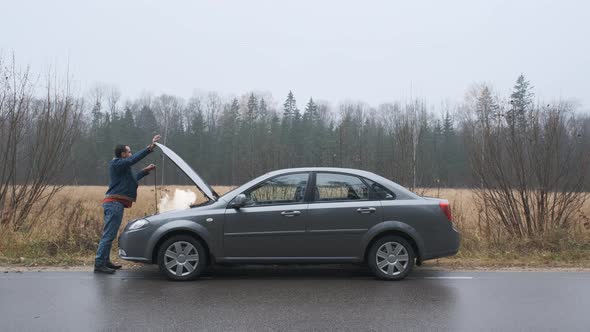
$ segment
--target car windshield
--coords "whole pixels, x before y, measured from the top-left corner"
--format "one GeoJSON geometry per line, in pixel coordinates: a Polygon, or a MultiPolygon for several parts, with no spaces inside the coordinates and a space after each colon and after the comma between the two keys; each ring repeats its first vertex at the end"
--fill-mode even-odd
{"type": "Polygon", "coordinates": [[[218,197],[221,198],[222,198],[229,194],[233,192],[241,186],[238,186],[226,192],[220,196],[218,197]]]}

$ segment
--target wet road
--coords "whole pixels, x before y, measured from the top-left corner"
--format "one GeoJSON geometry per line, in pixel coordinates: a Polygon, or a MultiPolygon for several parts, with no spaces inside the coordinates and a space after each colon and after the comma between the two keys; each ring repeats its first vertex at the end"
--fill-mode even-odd
{"type": "Polygon", "coordinates": [[[170,282],[164,279],[151,267],[139,271],[119,272],[113,276],[95,275],[90,272],[54,272],[0,273],[0,331],[47,331],[160,330],[268,331],[331,330],[366,331],[370,330],[413,331],[435,330],[464,331],[499,330],[521,331],[572,330],[588,331],[590,327],[590,272],[446,272],[418,269],[402,282],[376,281],[364,268],[332,266],[328,267],[274,267],[221,268],[201,280],[193,282],[170,282]]]}

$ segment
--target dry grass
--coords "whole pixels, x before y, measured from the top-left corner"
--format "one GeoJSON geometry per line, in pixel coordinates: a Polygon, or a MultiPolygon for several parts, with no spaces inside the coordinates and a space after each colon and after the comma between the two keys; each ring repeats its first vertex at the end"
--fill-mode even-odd
{"type": "Polygon", "coordinates": [[[535,238],[527,239],[514,239],[507,236],[502,230],[500,225],[487,225],[483,217],[484,211],[479,210],[475,198],[475,194],[472,190],[464,189],[426,189],[423,195],[448,199],[451,203],[454,221],[461,234],[462,240],[460,253],[453,257],[435,260],[434,264],[469,268],[478,267],[590,267],[590,221],[587,216],[590,215],[590,201],[586,203],[577,215],[577,222],[571,230],[555,229],[535,238]]]}
{"type": "MultiPolygon", "coordinates": [[[[91,263],[102,231],[103,219],[103,211],[101,202],[107,187],[99,186],[68,186],[63,188],[43,211],[35,211],[27,222],[32,223],[31,231],[26,233],[15,232],[5,227],[1,229],[0,244],[0,263],[43,264],[70,264],[91,263]]],[[[138,191],[138,200],[130,209],[126,209],[121,229],[130,221],[148,215],[154,214],[156,210],[156,203],[153,186],[139,186],[138,191]]],[[[172,194],[175,189],[191,190],[197,194],[197,203],[205,200],[202,194],[193,186],[170,186],[168,187],[158,187],[158,202],[164,193],[172,194]]],[[[227,192],[232,187],[214,187],[219,194],[227,192]]],[[[113,251],[118,246],[114,242],[113,251]]]]}
{"type": "MultiPolygon", "coordinates": [[[[482,221],[482,211],[478,211],[472,191],[464,189],[430,189],[421,191],[424,195],[445,198],[451,202],[455,223],[462,235],[462,247],[458,256],[433,261],[430,265],[442,264],[458,267],[508,267],[512,266],[527,267],[551,266],[568,267],[590,267],[590,221],[586,216],[590,215],[590,201],[579,212],[579,222],[572,231],[555,230],[535,239],[517,241],[503,236],[498,228],[485,225],[482,221]]],[[[32,226],[31,231],[25,234],[14,232],[4,227],[0,238],[0,263],[17,263],[27,265],[40,264],[90,264],[93,260],[95,249],[102,230],[103,214],[101,203],[106,187],[98,186],[82,186],[78,187],[65,187],[44,211],[37,211],[35,218],[31,218],[32,226]]],[[[140,185],[138,199],[131,209],[126,209],[123,224],[135,219],[155,212],[154,187],[140,185]]],[[[172,194],[176,188],[192,191],[196,193],[199,201],[204,201],[203,195],[192,186],[171,186],[159,189],[160,194],[167,192],[172,194]]],[[[232,187],[214,187],[219,194],[227,192],[232,187]]]]}

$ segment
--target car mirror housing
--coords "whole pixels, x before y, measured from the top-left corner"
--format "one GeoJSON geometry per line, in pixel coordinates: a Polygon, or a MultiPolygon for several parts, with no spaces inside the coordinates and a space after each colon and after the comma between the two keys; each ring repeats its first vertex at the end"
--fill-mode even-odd
{"type": "Polygon", "coordinates": [[[239,194],[230,202],[229,207],[231,208],[238,209],[245,206],[247,201],[247,198],[245,194],[239,194]]]}

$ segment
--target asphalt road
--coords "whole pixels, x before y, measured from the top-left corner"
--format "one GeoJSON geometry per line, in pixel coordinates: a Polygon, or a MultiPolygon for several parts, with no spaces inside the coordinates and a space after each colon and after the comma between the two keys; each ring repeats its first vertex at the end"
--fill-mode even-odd
{"type": "Polygon", "coordinates": [[[518,331],[590,331],[590,272],[446,272],[418,269],[406,280],[399,282],[376,281],[363,267],[264,267],[220,268],[199,281],[189,282],[171,282],[162,278],[155,268],[149,267],[138,271],[120,272],[111,276],[94,274],[90,272],[52,272],[0,273],[0,331],[65,331],[144,330],[178,331],[199,330],[222,331],[364,331],[375,330],[398,331],[424,331],[428,330],[469,331],[495,330],[518,331]]]}

